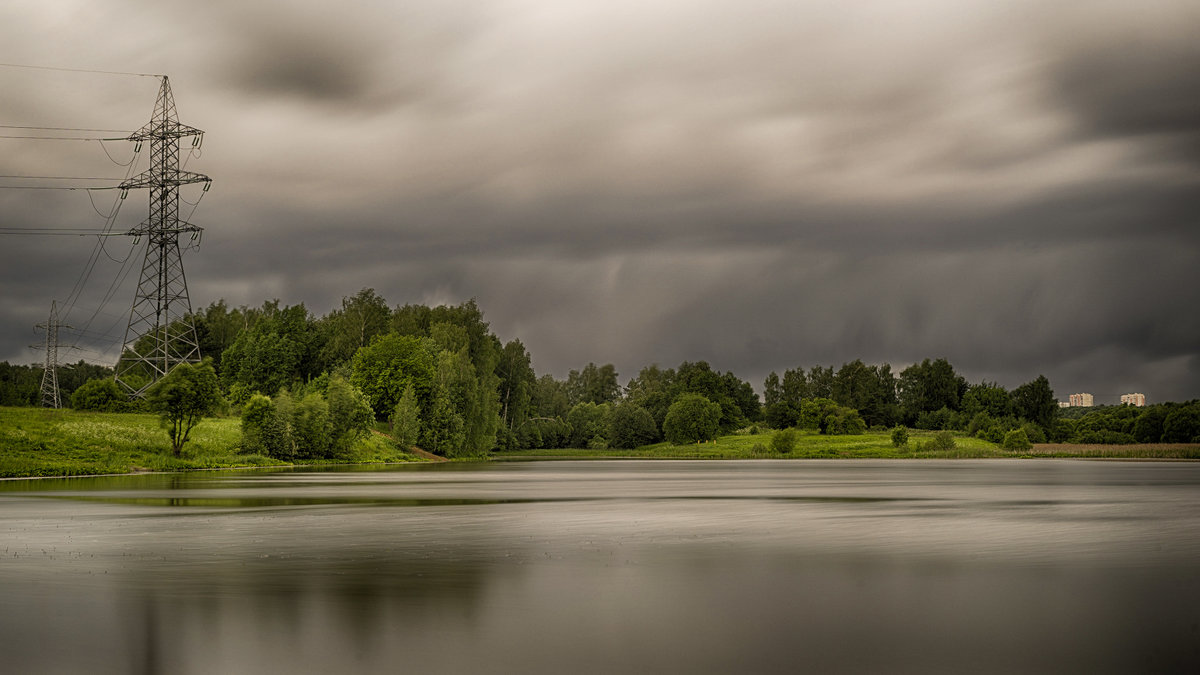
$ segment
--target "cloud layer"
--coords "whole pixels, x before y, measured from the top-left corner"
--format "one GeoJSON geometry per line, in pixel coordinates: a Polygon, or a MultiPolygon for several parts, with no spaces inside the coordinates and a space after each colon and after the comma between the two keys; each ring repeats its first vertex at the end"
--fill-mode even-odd
{"type": "MultiPolygon", "coordinates": [[[[341,12],[307,2],[213,3],[204,10],[129,1],[121,11],[23,7],[0,10],[5,62],[171,74],[182,121],[207,130],[203,152],[188,163],[217,181],[194,218],[207,229],[201,249],[186,258],[193,302],[257,303],[274,296],[324,313],[361,287],[372,286],[392,303],[479,301],[500,337],[525,341],[540,372],[563,374],[590,361],[615,363],[625,380],[645,364],[704,359],[760,384],[767,371],[860,359],[902,366],[944,355],[972,380],[991,379],[1011,387],[1045,372],[1059,394],[1090,390],[1104,403],[1135,389],[1155,400],[1200,397],[1199,214],[1200,210],[1200,10],[1185,0],[1143,3],[1089,2],[737,2],[369,2],[341,12]],[[32,38],[47,29],[65,37],[53,44],[32,38]]],[[[149,115],[154,80],[1,68],[0,124],[135,128],[149,115]]],[[[27,362],[31,325],[44,319],[50,300],[66,298],[93,248],[91,239],[7,236],[1,253],[0,356],[27,362]]],[[[95,145],[4,140],[0,174],[105,176],[117,171],[95,145]]],[[[97,218],[81,192],[0,190],[5,226],[91,226],[97,218]]],[[[69,320],[88,319],[111,287],[120,289],[91,324],[120,331],[133,280],[114,285],[120,266],[101,257],[69,320]]],[[[123,204],[121,222],[136,223],[145,206],[123,204]]],[[[119,261],[130,242],[113,240],[105,248],[119,261]]]]}

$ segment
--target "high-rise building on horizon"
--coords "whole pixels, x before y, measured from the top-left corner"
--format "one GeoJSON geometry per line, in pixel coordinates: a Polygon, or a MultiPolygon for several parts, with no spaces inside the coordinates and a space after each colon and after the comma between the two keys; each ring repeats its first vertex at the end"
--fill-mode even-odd
{"type": "Polygon", "coordinates": [[[1094,404],[1094,396],[1090,393],[1077,393],[1069,395],[1069,403],[1070,407],[1092,407],[1094,404]]]}
{"type": "Polygon", "coordinates": [[[1119,396],[1121,404],[1126,404],[1138,407],[1144,407],[1146,404],[1146,398],[1144,394],[1140,393],[1132,393],[1119,396]]]}

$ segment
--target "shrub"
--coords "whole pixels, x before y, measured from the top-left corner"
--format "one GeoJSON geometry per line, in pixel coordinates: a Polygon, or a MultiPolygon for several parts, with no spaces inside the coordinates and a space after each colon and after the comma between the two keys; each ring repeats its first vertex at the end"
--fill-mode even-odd
{"type": "Polygon", "coordinates": [[[787,428],[776,432],[771,436],[770,446],[772,451],[782,454],[790,454],[795,448],[797,435],[795,429],[787,428]]]}
{"type": "Polygon", "coordinates": [[[73,392],[70,399],[71,406],[78,410],[86,410],[106,412],[120,412],[126,409],[127,397],[115,380],[106,378],[87,381],[73,392]]]}
{"type": "Polygon", "coordinates": [[[292,454],[286,426],[282,422],[271,399],[260,394],[256,394],[246,401],[242,409],[241,419],[242,435],[242,452],[253,455],[257,454],[280,459],[290,459],[292,454]]]}
{"type": "Polygon", "coordinates": [[[909,433],[907,428],[902,425],[898,425],[891,431],[891,440],[893,447],[898,447],[896,448],[907,446],[909,439],[909,433]]]}
{"type": "Polygon", "coordinates": [[[1020,451],[1032,449],[1032,444],[1024,428],[1010,431],[1005,435],[1002,446],[1006,450],[1020,451]]]}
{"type": "Polygon", "coordinates": [[[608,421],[608,444],[615,448],[631,449],[655,442],[658,437],[658,429],[651,414],[642,407],[630,402],[622,402],[613,408],[608,421]]]}
{"type": "Polygon", "coordinates": [[[673,444],[678,445],[709,440],[717,437],[722,410],[720,405],[699,394],[683,394],[671,405],[664,420],[663,427],[664,437],[673,444]]]}
{"type": "Polygon", "coordinates": [[[940,431],[927,441],[919,444],[916,449],[919,451],[947,451],[955,449],[957,446],[952,434],[948,431],[940,431]]]}
{"type": "Polygon", "coordinates": [[[864,433],[867,426],[858,411],[852,408],[841,406],[837,406],[821,423],[821,433],[829,435],[856,435],[864,433]]]}

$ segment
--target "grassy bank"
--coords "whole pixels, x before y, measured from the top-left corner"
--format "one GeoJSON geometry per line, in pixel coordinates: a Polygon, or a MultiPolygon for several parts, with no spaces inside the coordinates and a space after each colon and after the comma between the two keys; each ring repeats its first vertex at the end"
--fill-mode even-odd
{"type": "Polygon", "coordinates": [[[729,435],[707,443],[683,445],[673,445],[665,442],[629,450],[592,450],[582,449],[526,450],[495,453],[494,459],[568,458],[716,459],[805,458],[987,458],[1010,457],[1015,456],[992,443],[972,437],[955,437],[957,448],[941,451],[917,451],[918,444],[933,437],[934,432],[912,431],[908,446],[897,448],[892,446],[890,432],[869,432],[865,434],[846,436],[826,436],[813,431],[802,431],[797,434],[795,447],[790,453],[782,454],[770,450],[772,433],[729,435]]]}
{"type": "MultiPolygon", "coordinates": [[[[0,477],[89,475],[151,471],[176,471],[202,469],[290,465],[285,462],[257,455],[240,455],[240,421],[235,418],[211,418],[203,420],[192,432],[181,458],[172,456],[167,435],[154,415],[145,414],[97,413],[35,408],[0,407],[0,477]]],[[[356,444],[352,456],[339,462],[386,462],[409,461],[417,459],[401,452],[387,439],[374,435],[356,444]]]]}
{"type": "Polygon", "coordinates": [[[496,460],[542,459],[594,459],[617,458],[658,459],[805,459],[828,458],[857,459],[913,459],[1026,458],[1049,457],[1053,458],[1160,459],[1200,459],[1200,444],[1095,445],[1042,444],[1029,451],[1017,452],[1005,450],[993,443],[964,435],[955,435],[956,448],[949,450],[919,450],[918,445],[932,438],[935,432],[911,430],[908,446],[897,448],[892,446],[889,432],[870,432],[861,435],[843,436],[824,436],[814,431],[798,432],[795,450],[785,455],[770,451],[771,433],[725,436],[713,442],[678,446],[663,442],[630,450],[546,449],[502,452],[492,455],[496,460]]]}

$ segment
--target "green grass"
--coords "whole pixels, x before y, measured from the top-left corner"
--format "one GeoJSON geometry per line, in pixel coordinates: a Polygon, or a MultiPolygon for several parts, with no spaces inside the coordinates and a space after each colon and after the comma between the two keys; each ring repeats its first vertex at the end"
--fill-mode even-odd
{"type": "Polygon", "coordinates": [[[771,433],[729,435],[707,443],[683,445],[673,445],[665,442],[629,450],[594,450],[578,449],[526,450],[495,453],[494,459],[579,458],[711,459],[743,459],[774,458],[779,459],[846,458],[986,458],[1013,457],[1013,453],[1003,450],[993,443],[967,436],[955,436],[957,448],[946,451],[922,451],[917,449],[918,444],[931,438],[934,433],[912,430],[907,447],[896,448],[891,445],[890,432],[869,432],[861,435],[841,436],[825,436],[813,431],[801,431],[797,433],[795,450],[787,454],[776,453],[770,450],[771,433]]]}
{"type": "MultiPolygon", "coordinates": [[[[240,421],[236,418],[207,418],[194,428],[180,458],[172,456],[168,438],[157,417],[149,414],[99,413],[33,408],[0,407],[0,477],[91,475],[148,471],[168,471],[265,466],[288,466],[286,462],[257,455],[240,454],[240,421]]],[[[416,458],[398,450],[386,439],[373,435],[355,445],[352,456],[341,460],[306,461],[305,463],[364,463],[410,461],[416,458]]]]}

